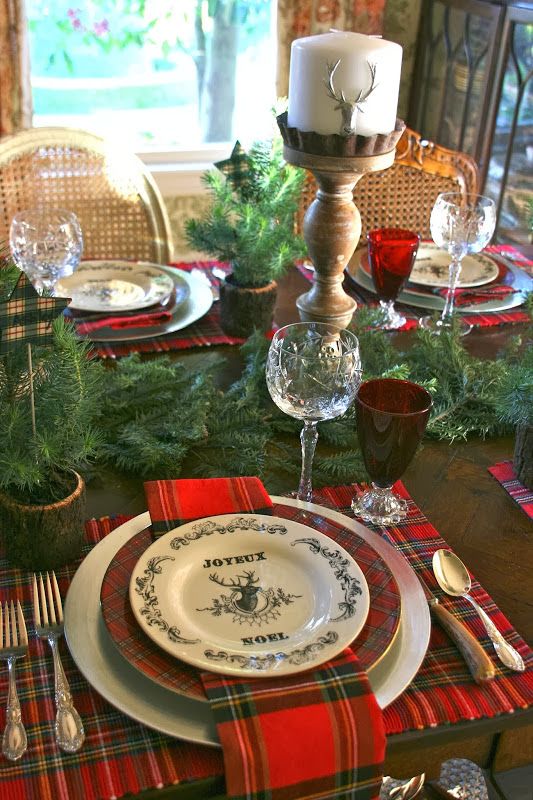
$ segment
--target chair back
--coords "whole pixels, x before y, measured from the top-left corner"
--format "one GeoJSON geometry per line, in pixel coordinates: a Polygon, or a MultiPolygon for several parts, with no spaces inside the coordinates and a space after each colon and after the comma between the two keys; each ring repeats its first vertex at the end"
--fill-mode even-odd
{"type": "MultiPolygon", "coordinates": [[[[465,153],[451,150],[424,139],[417,133],[407,127],[397,145],[395,163],[386,170],[366,173],[354,188],[354,200],[360,212],[362,225],[360,245],[364,244],[368,230],[384,227],[404,227],[418,232],[423,239],[431,239],[430,214],[438,194],[446,192],[476,193],[478,185],[478,168],[473,158],[465,153]]],[[[310,173],[304,185],[296,226],[301,232],[305,211],[316,195],[316,181],[310,173]]]]}
{"type": "Polygon", "coordinates": [[[172,259],[172,240],[169,221],[162,197],[152,177],[138,157],[89,132],[65,128],[45,127],[26,130],[0,139],[0,241],[8,241],[10,224],[15,213],[28,208],[48,206],[73,211],[79,218],[84,237],[83,259],[119,259],[145,261],[166,264],[172,259]]]}

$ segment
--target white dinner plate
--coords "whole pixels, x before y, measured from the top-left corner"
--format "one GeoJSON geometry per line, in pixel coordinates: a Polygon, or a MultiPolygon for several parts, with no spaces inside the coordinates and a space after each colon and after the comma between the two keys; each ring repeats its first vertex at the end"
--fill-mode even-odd
{"type": "Polygon", "coordinates": [[[124,312],[143,309],[169,300],[171,293],[175,290],[175,304],[179,305],[187,299],[190,291],[188,284],[182,279],[175,280],[158,265],[142,262],[132,262],[117,260],[83,261],[73,274],[59,280],[55,286],[56,295],[71,298],[69,306],[77,310],[97,312],[124,312]]]}
{"type": "MultiPolygon", "coordinates": [[[[423,242],[419,246],[413,268],[408,282],[424,286],[443,288],[448,287],[449,273],[449,267],[451,256],[432,242],[423,242]]],[[[465,255],[461,263],[461,270],[457,284],[459,288],[475,287],[489,283],[498,277],[499,269],[497,262],[486,253],[465,255]]],[[[358,265],[371,278],[371,273],[368,261],[366,248],[360,248],[354,255],[353,260],[355,269],[358,265]]]]}
{"type": "Polygon", "coordinates": [[[84,337],[95,342],[125,342],[157,337],[180,330],[195,322],[206,314],[212,306],[213,296],[210,286],[202,280],[186,271],[174,268],[161,266],[160,269],[176,281],[184,281],[189,290],[188,296],[184,302],[173,307],[171,319],[158,325],[150,327],[115,329],[102,327],[84,337]]]}
{"type": "MultiPolygon", "coordinates": [[[[509,271],[520,285],[520,289],[506,295],[467,305],[456,306],[456,310],[460,313],[469,315],[478,313],[482,314],[494,312],[501,312],[515,308],[523,304],[526,300],[527,292],[532,290],[533,282],[517,267],[511,264],[506,264],[509,271]],[[526,283],[531,283],[531,288],[527,288],[526,283]]],[[[397,298],[397,302],[428,310],[443,311],[445,300],[441,295],[433,295],[424,290],[417,291],[415,286],[409,284],[407,288],[403,289],[397,298]]],[[[352,260],[347,269],[349,277],[355,284],[375,294],[375,288],[371,277],[352,260]]]]}
{"type": "Polygon", "coordinates": [[[269,515],[245,515],[227,514],[212,516],[184,524],[154,541],[140,557],[131,574],[129,597],[132,610],[140,627],[160,647],[173,656],[202,669],[234,675],[267,677],[302,672],[334,657],[354,640],[364,625],[369,610],[369,591],[363,572],[349,553],[326,536],[304,524],[269,515]]]}
{"type": "MultiPolygon", "coordinates": [[[[145,512],[122,525],[99,542],[82,562],[71,583],[65,602],[65,633],[68,645],[75,662],[87,681],[110,703],[132,718],[164,734],[203,744],[220,746],[213,718],[208,704],[179,695],[156,684],[125,661],[113,643],[107,631],[100,610],[100,591],[102,581],[111,559],[127,541],[150,524],[149,512],[145,512]]],[[[274,502],[310,510],[354,530],[379,553],[395,577],[401,597],[402,615],[398,633],[388,651],[379,662],[367,672],[370,682],[380,707],[385,708],[409,685],[420,667],[428,646],[431,626],[428,604],[418,579],[404,557],[378,535],[354,520],[324,507],[292,499],[273,496],[274,502]]]]}

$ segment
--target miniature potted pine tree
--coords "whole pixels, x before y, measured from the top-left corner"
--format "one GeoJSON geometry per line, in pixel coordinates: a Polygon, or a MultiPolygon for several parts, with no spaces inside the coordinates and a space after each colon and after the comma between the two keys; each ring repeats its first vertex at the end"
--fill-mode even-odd
{"type": "Polygon", "coordinates": [[[256,329],[267,331],[271,329],[277,289],[277,281],[296,258],[306,255],[303,239],[295,234],[294,220],[304,180],[304,172],[284,163],[281,138],[271,142],[255,143],[247,155],[237,141],[230,159],[216,165],[219,169],[205,173],[203,180],[212,196],[212,204],[204,218],[187,220],[186,232],[189,243],[195,248],[231,265],[231,271],[221,286],[220,299],[221,324],[227,334],[239,337],[247,337],[256,329]]]}
{"type": "MultiPolygon", "coordinates": [[[[85,505],[85,484],[78,471],[96,451],[98,438],[90,426],[98,408],[101,366],[88,357],[87,346],[78,340],[71,326],[60,316],[52,321],[50,333],[42,337],[46,344],[10,341],[8,301],[3,303],[0,360],[0,528],[8,559],[18,566],[29,569],[54,569],[79,555],[84,537],[85,505]]],[[[17,299],[28,304],[34,314],[40,313],[39,303],[45,304],[48,300],[38,297],[20,274],[16,293],[28,292],[17,299]]],[[[9,271],[7,263],[6,270],[0,268],[0,299],[13,298],[12,285],[6,287],[9,271]]]]}

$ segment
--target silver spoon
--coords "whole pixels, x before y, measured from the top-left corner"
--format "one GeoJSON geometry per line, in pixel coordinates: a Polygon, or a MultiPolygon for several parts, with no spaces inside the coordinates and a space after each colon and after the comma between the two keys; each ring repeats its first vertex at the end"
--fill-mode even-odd
{"type": "Polygon", "coordinates": [[[515,648],[508,643],[487,614],[468,593],[471,589],[471,580],[467,569],[461,560],[452,552],[441,548],[433,554],[433,570],[438,583],[442,590],[450,595],[467,599],[477,612],[484,624],[488,635],[492,641],[496,652],[501,662],[509,668],[518,671],[525,671],[525,666],[522,658],[515,648]]]}

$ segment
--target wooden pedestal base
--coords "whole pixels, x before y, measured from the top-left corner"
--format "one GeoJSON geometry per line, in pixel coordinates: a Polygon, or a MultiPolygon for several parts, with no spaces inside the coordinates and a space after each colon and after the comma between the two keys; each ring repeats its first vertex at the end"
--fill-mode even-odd
{"type": "Polygon", "coordinates": [[[357,246],[361,232],[361,218],[353,199],[353,190],[357,182],[366,172],[383,170],[392,165],[395,157],[395,150],[377,155],[366,156],[336,157],[315,155],[284,146],[284,157],[288,163],[310,170],[316,178],[319,187],[315,199],[307,210],[304,220],[303,232],[309,255],[315,268],[313,287],[296,300],[301,320],[324,322],[344,327],[349,324],[357,305],[355,301],[344,292],[342,285],[344,270],[357,246]]]}

